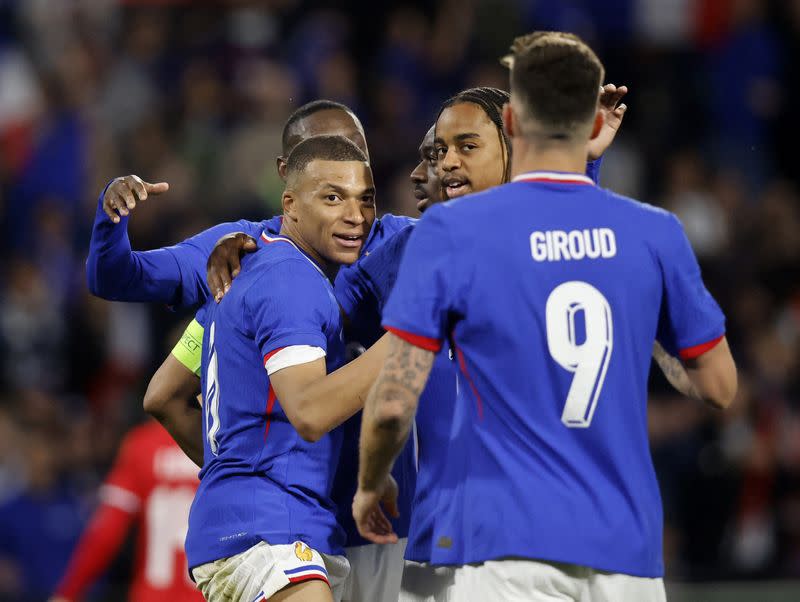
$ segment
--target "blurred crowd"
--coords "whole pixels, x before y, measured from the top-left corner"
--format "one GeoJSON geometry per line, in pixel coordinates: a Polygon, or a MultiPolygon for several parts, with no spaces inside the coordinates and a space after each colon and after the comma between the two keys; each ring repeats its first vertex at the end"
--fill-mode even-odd
{"type": "MultiPolygon", "coordinates": [[[[417,160],[417,147],[445,97],[472,85],[508,86],[499,59],[515,35],[535,29],[568,29],[587,39],[607,66],[607,81],[630,86],[626,119],[601,168],[602,185],[677,212],[703,265],[705,280],[728,316],[728,336],[740,370],[740,393],[732,409],[723,415],[679,397],[654,373],[650,414],[652,447],[665,505],[667,571],[671,578],[698,580],[800,577],[800,178],[795,149],[800,133],[800,84],[790,65],[800,54],[800,0],[763,0],[462,0],[323,3],[300,0],[0,0],[0,467],[0,600],[41,600],[51,591],[96,500],[97,488],[127,427],[143,419],[141,400],[145,385],[190,318],[159,307],[107,303],[90,296],[85,285],[84,263],[98,196],[110,178],[131,173],[170,184],[170,192],[139,207],[130,222],[131,241],[138,250],[171,244],[222,220],[261,219],[279,212],[280,182],[274,169],[283,123],[292,109],[314,98],[330,98],[351,105],[364,122],[378,188],[380,211],[416,215],[408,175],[417,160]]],[[[106,595],[125,580],[125,569],[116,567],[105,587],[106,595]]]]}

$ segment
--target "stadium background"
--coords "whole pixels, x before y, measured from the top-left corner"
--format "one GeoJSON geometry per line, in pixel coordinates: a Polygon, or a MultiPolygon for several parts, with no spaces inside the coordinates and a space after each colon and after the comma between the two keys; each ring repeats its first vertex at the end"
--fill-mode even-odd
{"type": "MultiPolygon", "coordinates": [[[[650,412],[652,448],[664,497],[666,565],[678,599],[784,599],[799,599],[789,580],[800,578],[800,207],[796,146],[800,137],[800,79],[790,75],[800,49],[800,0],[687,0],[442,0],[438,2],[379,2],[84,0],[0,0],[0,553],[0,601],[40,600],[23,594],[26,557],[10,556],[2,543],[9,533],[40,523],[30,552],[47,558],[48,569],[33,580],[42,592],[53,586],[96,499],[97,488],[127,427],[143,419],[140,400],[148,380],[189,318],[160,307],[111,304],[88,295],[83,268],[98,194],[111,177],[131,173],[171,183],[169,194],[138,207],[129,227],[135,249],[171,244],[220,221],[276,214],[280,188],[274,168],[283,122],[293,108],[319,96],[349,103],[364,120],[378,186],[380,210],[416,215],[407,175],[416,162],[416,148],[442,100],[466,86],[506,84],[498,59],[514,35],[534,29],[562,29],[582,34],[607,65],[607,81],[630,86],[628,114],[602,168],[602,184],[674,211],[682,218],[704,269],[707,284],[729,316],[728,334],[740,371],[740,393],[731,410],[722,415],[679,397],[654,376],[650,412]],[[773,595],[761,583],[753,589],[696,583],[779,580],[773,595]]],[[[130,564],[130,550],[114,566],[93,600],[121,600],[130,564]]]]}

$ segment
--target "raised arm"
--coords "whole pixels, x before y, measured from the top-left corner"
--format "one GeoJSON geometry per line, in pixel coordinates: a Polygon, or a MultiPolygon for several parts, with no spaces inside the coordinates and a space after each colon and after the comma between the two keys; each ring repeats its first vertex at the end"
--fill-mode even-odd
{"type": "Polygon", "coordinates": [[[146,200],[150,194],[156,195],[167,191],[168,183],[148,184],[135,175],[113,179],[100,196],[91,238],[86,270],[88,287],[92,294],[109,300],[128,301],[160,301],[168,304],[176,300],[181,281],[180,269],[173,256],[163,249],[144,253],[132,251],[127,229],[130,212],[135,210],[137,203],[146,200]]]}
{"type": "Polygon", "coordinates": [[[96,296],[113,301],[162,303],[175,307],[194,307],[203,303],[210,293],[206,280],[206,264],[214,246],[222,237],[233,232],[241,231],[248,235],[257,235],[260,224],[243,220],[217,225],[173,246],[147,251],[133,251],[127,230],[128,219],[139,203],[153,195],[166,192],[168,184],[150,184],[133,175],[113,180],[99,199],[86,267],[88,289],[96,296]]]}

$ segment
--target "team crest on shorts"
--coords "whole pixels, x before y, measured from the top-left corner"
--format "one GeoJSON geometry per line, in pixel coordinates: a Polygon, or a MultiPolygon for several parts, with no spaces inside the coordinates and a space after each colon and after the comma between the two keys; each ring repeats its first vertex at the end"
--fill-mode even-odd
{"type": "Polygon", "coordinates": [[[305,543],[299,542],[295,542],[294,551],[297,558],[302,561],[311,561],[313,557],[311,548],[309,548],[305,543]]]}

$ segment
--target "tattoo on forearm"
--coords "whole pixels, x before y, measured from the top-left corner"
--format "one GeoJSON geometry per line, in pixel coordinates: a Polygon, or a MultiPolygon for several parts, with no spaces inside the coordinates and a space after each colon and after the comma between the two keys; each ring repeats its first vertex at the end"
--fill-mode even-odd
{"type": "Polygon", "coordinates": [[[366,401],[362,428],[360,484],[365,488],[376,487],[389,471],[394,460],[404,444],[409,432],[419,397],[425,385],[433,363],[434,354],[410,344],[393,335],[389,342],[389,349],[386,362],[366,401]]]}
{"type": "Polygon", "coordinates": [[[653,357],[672,386],[681,393],[693,399],[701,400],[702,398],[698,390],[691,381],[685,368],[680,360],[667,353],[659,343],[655,341],[653,349],[653,357]]]}

